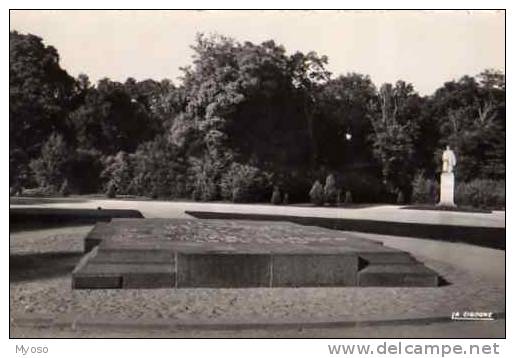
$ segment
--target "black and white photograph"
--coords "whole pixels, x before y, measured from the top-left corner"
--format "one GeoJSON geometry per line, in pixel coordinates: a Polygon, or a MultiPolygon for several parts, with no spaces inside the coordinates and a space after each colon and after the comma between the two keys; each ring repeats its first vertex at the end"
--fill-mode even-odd
{"type": "MultiPolygon", "coordinates": [[[[217,338],[383,339],[474,338],[452,348],[452,353],[470,356],[499,354],[495,339],[506,339],[506,10],[21,10],[9,10],[9,338],[16,340],[16,356],[24,356],[24,339],[77,338],[217,338]]],[[[325,355],[380,354],[382,346],[359,345],[359,341],[333,340],[336,344],[322,347],[325,355]]],[[[445,345],[429,354],[424,346],[399,348],[403,354],[446,356],[445,345]]]]}

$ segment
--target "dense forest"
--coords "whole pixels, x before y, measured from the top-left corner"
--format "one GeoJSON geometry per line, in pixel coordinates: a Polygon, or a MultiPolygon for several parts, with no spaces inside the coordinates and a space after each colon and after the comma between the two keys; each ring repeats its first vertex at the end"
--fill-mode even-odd
{"type": "Polygon", "coordinates": [[[284,47],[272,41],[254,44],[216,35],[198,35],[192,48],[194,52],[192,64],[181,69],[183,74],[181,82],[128,79],[123,83],[104,78],[93,84],[84,73],[75,78],[60,67],[58,51],[38,37],[11,31],[10,36],[9,177],[12,195],[31,189],[33,194],[56,195],[103,193],[109,196],[134,195],[168,199],[223,200],[238,202],[305,202],[324,192],[336,202],[432,202],[436,199],[442,151],[448,143],[457,154],[456,180],[458,184],[457,196],[460,203],[484,206],[504,206],[505,169],[505,75],[492,69],[445,83],[430,96],[420,96],[413,85],[401,80],[376,87],[369,76],[356,73],[334,76],[327,69],[328,58],[314,52],[289,54],[284,47]]]}

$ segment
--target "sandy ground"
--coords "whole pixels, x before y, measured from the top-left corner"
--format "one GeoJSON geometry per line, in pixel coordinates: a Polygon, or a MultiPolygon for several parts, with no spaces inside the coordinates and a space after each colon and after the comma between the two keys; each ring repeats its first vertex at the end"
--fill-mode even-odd
{"type": "Polygon", "coordinates": [[[51,328],[15,327],[11,329],[11,336],[22,338],[31,338],[35,337],[44,338],[66,338],[70,337],[91,338],[116,338],[120,337],[131,338],[195,338],[199,337],[208,338],[335,338],[433,338],[443,337],[464,338],[494,338],[505,337],[505,320],[501,319],[493,322],[462,322],[440,323],[421,325],[405,325],[343,328],[291,329],[210,330],[191,330],[185,331],[133,329],[87,329],[51,328]]]}
{"type": "MultiPolygon", "coordinates": [[[[73,317],[77,320],[128,321],[132,323],[165,320],[196,320],[210,323],[220,321],[228,322],[279,321],[284,320],[303,321],[387,319],[402,317],[420,317],[449,316],[455,310],[505,312],[504,263],[504,251],[481,248],[467,245],[426,240],[375,235],[363,236],[383,241],[387,245],[407,250],[443,276],[450,284],[435,288],[359,288],[353,287],[331,288],[187,289],[121,290],[71,290],[71,270],[82,255],[82,240],[92,226],[62,228],[10,233],[10,288],[11,336],[22,337],[56,336],[63,337],[104,337],[223,336],[256,337],[270,335],[275,330],[215,331],[190,330],[184,332],[125,329],[112,327],[106,332],[99,328],[78,329],[50,327],[44,328],[17,326],[17,319],[35,317],[73,317]]],[[[504,336],[504,320],[491,322],[457,322],[411,326],[396,326],[390,330],[384,327],[366,327],[295,330],[278,330],[277,335],[290,336],[335,337],[339,336],[366,337],[391,335],[397,337],[481,337],[504,336]]]]}

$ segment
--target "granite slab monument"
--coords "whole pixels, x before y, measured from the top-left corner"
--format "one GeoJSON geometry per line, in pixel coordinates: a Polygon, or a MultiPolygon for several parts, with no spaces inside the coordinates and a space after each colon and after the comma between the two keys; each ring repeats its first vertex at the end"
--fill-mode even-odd
{"type": "Polygon", "coordinates": [[[86,254],[72,273],[72,287],[76,289],[121,288],[153,288],[218,287],[235,288],[258,287],[414,286],[437,286],[439,281],[437,273],[428,268],[406,252],[384,246],[378,242],[334,230],[283,222],[171,219],[115,219],[108,223],[98,223],[85,239],[86,254]]]}

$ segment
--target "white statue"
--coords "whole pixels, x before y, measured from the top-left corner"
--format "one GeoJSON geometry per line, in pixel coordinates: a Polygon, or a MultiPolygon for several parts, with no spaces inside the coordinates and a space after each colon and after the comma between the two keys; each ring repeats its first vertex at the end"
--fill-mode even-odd
{"type": "Polygon", "coordinates": [[[440,186],[440,200],[439,205],[449,207],[455,207],[454,198],[454,176],[453,169],[457,162],[456,157],[454,153],[447,144],[446,150],[443,153],[442,157],[443,167],[441,175],[440,186]]]}
{"type": "Polygon", "coordinates": [[[442,153],[443,169],[442,171],[446,173],[451,173],[453,172],[453,168],[456,164],[456,157],[454,153],[450,148],[448,144],[445,151],[442,153]]]}

